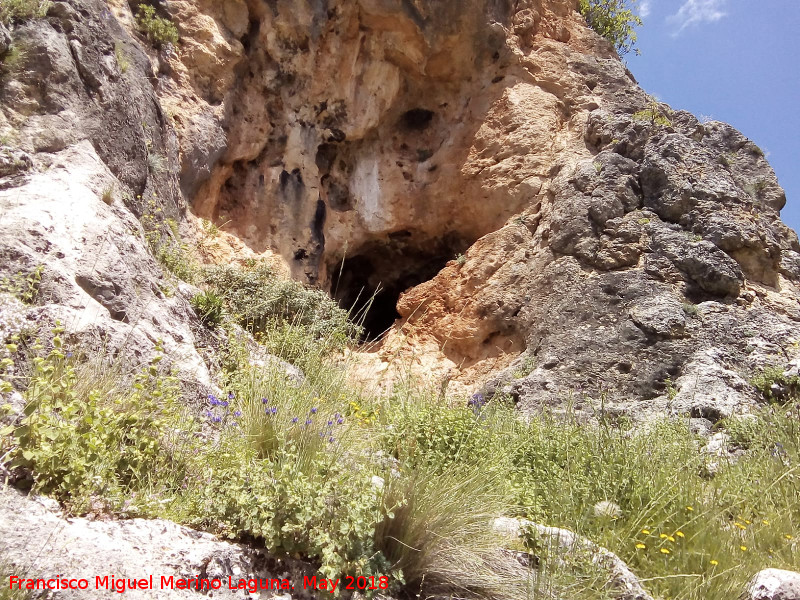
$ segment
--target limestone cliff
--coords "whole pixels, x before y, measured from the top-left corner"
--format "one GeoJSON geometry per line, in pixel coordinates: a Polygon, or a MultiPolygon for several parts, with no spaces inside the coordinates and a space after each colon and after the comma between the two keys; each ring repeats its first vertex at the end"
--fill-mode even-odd
{"type": "Polygon", "coordinates": [[[800,248],[796,235],[779,220],[785,197],[760,150],[732,128],[719,122],[706,123],[648,99],[608,43],[589,29],[571,1],[562,0],[299,0],[169,0],[156,6],[179,27],[180,43],[155,51],[135,28],[135,1],[70,0],[53,2],[45,19],[14,26],[12,42],[26,46],[21,65],[3,71],[0,130],[7,138],[1,182],[3,271],[45,263],[46,311],[75,316],[121,346],[139,335],[142,350],[161,336],[178,365],[204,384],[211,378],[195,347],[199,330],[181,290],[165,293],[135,217],[207,219],[221,227],[229,244],[217,257],[274,256],[294,278],[326,289],[348,308],[380,288],[365,325],[372,340],[390,330],[368,362],[415,357],[425,370],[458,389],[504,390],[526,409],[564,403],[575,394],[578,409],[676,410],[715,420],[756,400],[746,374],[768,364],[790,362],[793,342],[800,337],[800,248]]]}

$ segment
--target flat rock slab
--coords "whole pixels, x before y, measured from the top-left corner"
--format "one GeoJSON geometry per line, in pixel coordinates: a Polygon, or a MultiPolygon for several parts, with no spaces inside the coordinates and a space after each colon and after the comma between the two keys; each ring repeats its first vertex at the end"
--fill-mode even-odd
{"type": "Polygon", "coordinates": [[[60,512],[57,503],[49,499],[28,497],[10,487],[1,486],[0,495],[0,555],[9,568],[4,575],[31,578],[86,579],[89,590],[57,590],[47,596],[60,599],[119,598],[121,593],[106,588],[103,578],[108,577],[108,587],[112,586],[111,579],[153,579],[153,589],[128,589],[126,580],[125,598],[133,599],[184,599],[207,595],[216,598],[286,598],[311,597],[303,591],[303,576],[300,564],[271,558],[252,548],[222,541],[209,534],[200,532],[163,520],[92,521],[82,518],[65,518],[60,512]],[[235,587],[240,579],[287,579],[297,590],[260,590],[250,594],[242,589],[230,589],[229,576],[235,587]],[[221,579],[221,588],[210,593],[177,588],[177,579],[198,578],[221,579]],[[171,576],[175,587],[162,586],[162,578],[168,581],[171,576]]]}

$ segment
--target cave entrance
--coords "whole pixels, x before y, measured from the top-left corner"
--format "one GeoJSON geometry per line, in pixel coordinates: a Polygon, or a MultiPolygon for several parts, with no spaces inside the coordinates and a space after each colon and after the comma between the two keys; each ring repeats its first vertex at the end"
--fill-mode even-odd
{"type": "Polygon", "coordinates": [[[354,318],[362,324],[365,330],[362,341],[368,342],[380,339],[400,316],[396,307],[401,294],[411,288],[433,278],[447,263],[468,248],[469,243],[459,236],[452,234],[422,242],[414,241],[414,237],[410,232],[402,231],[390,235],[388,240],[370,243],[360,248],[357,253],[328,266],[332,276],[331,293],[342,308],[350,311],[354,318]]]}

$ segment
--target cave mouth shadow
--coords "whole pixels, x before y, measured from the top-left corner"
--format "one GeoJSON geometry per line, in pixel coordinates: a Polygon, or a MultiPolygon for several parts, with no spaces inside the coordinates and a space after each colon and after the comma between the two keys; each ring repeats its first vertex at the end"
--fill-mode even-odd
{"type": "Polygon", "coordinates": [[[415,241],[412,232],[402,231],[392,234],[385,240],[371,242],[362,247],[353,255],[328,264],[331,275],[330,293],[343,309],[350,311],[351,317],[365,329],[360,341],[366,343],[380,340],[400,316],[397,305],[400,295],[410,289],[434,277],[452,260],[467,249],[473,243],[452,232],[440,238],[415,241]]]}

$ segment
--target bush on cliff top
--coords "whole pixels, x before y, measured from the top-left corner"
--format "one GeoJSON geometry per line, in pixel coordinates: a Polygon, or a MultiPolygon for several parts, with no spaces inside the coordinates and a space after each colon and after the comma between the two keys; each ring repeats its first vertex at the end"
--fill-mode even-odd
{"type": "Polygon", "coordinates": [[[45,16],[51,5],[50,0],[3,0],[0,4],[0,21],[5,25],[30,19],[41,18],[45,16]]]}
{"type": "Polygon", "coordinates": [[[586,19],[590,27],[600,35],[612,43],[620,56],[624,55],[633,50],[637,40],[635,27],[643,25],[641,19],[635,12],[634,5],[636,0],[580,0],[579,10],[586,19]]]}

